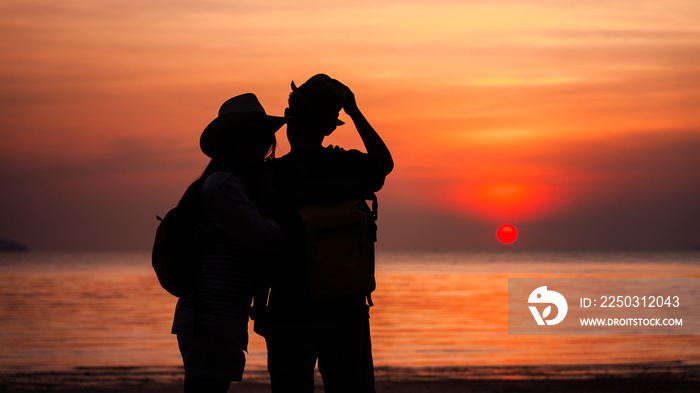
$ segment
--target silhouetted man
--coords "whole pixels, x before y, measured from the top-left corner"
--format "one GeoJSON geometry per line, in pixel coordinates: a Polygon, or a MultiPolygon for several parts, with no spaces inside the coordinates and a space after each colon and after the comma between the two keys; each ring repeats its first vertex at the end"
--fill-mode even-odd
{"type": "MultiPolygon", "coordinates": [[[[265,334],[268,350],[268,364],[273,392],[312,392],[314,370],[317,359],[326,392],[374,392],[374,375],[369,328],[369,309],[367,293],[318,295],[314,289],[306,256],[308,249],[308,227],[306,233],[298,212],[293,208],[304,204],[357,198],[366,207],[365,196],[376,192],[383,186],[385,178],[393,169],[393,161],[388,148],[357,107],[354,95],[348,87],[324,74],[314,76],[298,87],[292,82],[292,91],[285,114],[288,120],[287,136],[291,146],[290,153],[274,161],[275,185],[281,208],[280,223],[285,231],[286,243],[273,277],[269,301],[268,325],[265,334]],[[324,138],[344,123],[337,119],[341,108],[350,116],[366,148],[366,153],[323,145],[324,138]]],[[[374,261],[374,243],[369,241],[372,265],[374,261]]],[[[372,290],[375,280],[372,272],[372,290]]]]}

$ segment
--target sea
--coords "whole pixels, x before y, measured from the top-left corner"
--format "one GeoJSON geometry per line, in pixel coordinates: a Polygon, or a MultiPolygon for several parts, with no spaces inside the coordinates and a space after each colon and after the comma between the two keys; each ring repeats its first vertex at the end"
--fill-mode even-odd
{"type": "MultiPolygon", "coordinates": [[[[370,314],[374,362],[377,368],[425,369],[432,368],[547,366],[638,364],[700,364],[700,334],[672,335],[514,335],[508,333],[508,278],[528,277],[608,278],[612,289],[616,280],[632,277],[657,278],[700,278],[700,252],[483,252],[427,252],[421,253],[385,252],[377,254],[376,273],[377,285],[370,314]]],[[[179,370],[182,364],[175,337],[170,332],[176,299],[160,287],[150,264],[150,254],[146,252],[64,253],[30,252],[26,253],[0,253],[0,373],[67,372],[74,370],[122,368],[152,370],[161,368],[179,370]]],[[[251,323],[247,371],[264,372],[266,363],[265,341],[253,332],[251,323]]]]}

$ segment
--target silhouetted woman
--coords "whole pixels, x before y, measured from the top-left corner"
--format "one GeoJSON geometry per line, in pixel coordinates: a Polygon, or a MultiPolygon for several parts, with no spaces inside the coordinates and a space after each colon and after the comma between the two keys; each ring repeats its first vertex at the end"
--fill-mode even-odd
{"type": "Polygon", "coordinates": [[[222,105],[218,117],[209,124],[201,135],[200,146],[203,152],[212,159],[202,176],[188,190],[191,196],[200,198],[201,218],[195,230],[196,236],[203,249],[200,258],[200,276],[192,294],[179,300],[177,304],[172,331],[177,337],[185,368],[184,392],[227,392],[231,381],[240,381],[243,373],[248,340],[247,326],[251,301],[258,277],[256,273],[264,264],[270,250],[275,249],[281,240],[282,232],[274,221],[266,218],[260,213],[263,193],[262,168],[265,159],[273,156],[276,144],[275,133],[283,124],[286,119],[267,115],[255,95],[249,93],[231,98],[222,105]]]}

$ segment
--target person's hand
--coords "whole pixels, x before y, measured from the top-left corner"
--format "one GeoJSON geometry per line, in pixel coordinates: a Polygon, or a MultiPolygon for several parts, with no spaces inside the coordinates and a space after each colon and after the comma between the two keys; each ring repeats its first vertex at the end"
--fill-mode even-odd
{"type": "Polygon", "coordinates": [[[335,145],[329,145],[327,148],[333,151],[345,151],[342,147],[335,145]]]}
{"type": "Polygon", "coordinates": [[[359,109],[357,105],[354,93],[345,85],[339,82],[339,83],[345,91],[346,95],[345,101],[343,105],[343,110],[351,117],[356,114],[359,113],[359,109]]]}

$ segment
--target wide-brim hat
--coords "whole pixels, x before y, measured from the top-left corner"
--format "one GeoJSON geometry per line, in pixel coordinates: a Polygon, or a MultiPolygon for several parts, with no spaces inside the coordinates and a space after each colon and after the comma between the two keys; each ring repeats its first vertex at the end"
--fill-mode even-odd
{"type": "Polygon", "coordinates": [[[200,136],[200,147],[203,153],[212,158],[228,153],[229,146],[228,145],[231,138],[239,133],[246,131],[246,127],[251,121],[256,123],[260,126],[255,128],[254,132],[267,131],[273,134],[278,130],[286,123],[287,119],[283,117],[273,116],[267,115],[264,109],[257,98],[253,93],[246,93],[231,98],[224,103],[219,110],[219,116],[212,121],[205,129],[200,136]]]}
{"type": "Polygon", "coordinates": [[[338,118],[339,114],[346,100],[346,92],[342,84],[338,81],[324,74],[318,74],[313,76],[301,85],[298,88],[292,80],[291,84],[292,92],[304,106],[311,110],[313,113],[321,118],[337,125],[342,125],[345,123],[338,118]]]}

